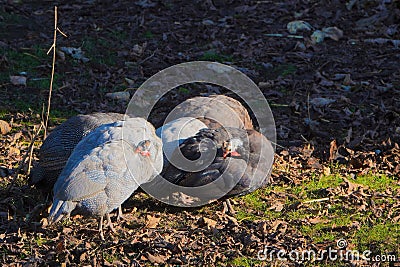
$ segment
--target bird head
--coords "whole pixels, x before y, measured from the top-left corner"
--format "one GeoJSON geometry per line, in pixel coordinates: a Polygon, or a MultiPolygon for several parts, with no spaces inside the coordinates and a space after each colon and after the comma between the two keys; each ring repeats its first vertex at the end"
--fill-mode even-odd
{"type": "Polygon", "coordinates": [[[139,142],[137,146],[136,145],[135,153],[139,153],[141,155],[145,157],[150,157],[150,153],[151,141],[149,140],[144,140],[140,142],[139,142]]]}
{"type": "Polygon", "coordinates": [[[239,139],[235,139],[237,138],[227,141],[223,142],[222,148],[223,154],[223,158],[225,158],[230,155],[231,157],[236,156],[234,157],[239,157],[242,155],[238,152],[243,145],[243,142],[239,139]]]}

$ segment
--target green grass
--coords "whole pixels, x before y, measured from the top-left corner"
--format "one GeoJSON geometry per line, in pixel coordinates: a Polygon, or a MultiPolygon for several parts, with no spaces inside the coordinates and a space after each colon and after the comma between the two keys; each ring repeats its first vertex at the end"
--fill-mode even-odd
{"type": "Polygon", "coordinates": [[[108,37],[113,40],[118,40],[123,41],[128,40],[129,36],[129,34],[125,31],[120,31],[112,30],[109,34],[108,32],[108,37]]]}
{"type": "Polygon", "coordinates": [[[295,65],[289,64],[283,64],[278,66],[273,70],[279,75],[284,77],[290,75],[290,74],[294,74],[297,70],[297,67],[295,65]]]}
{"type": "Polygon", "coordinates": [[[118,260],[118,258],[116,254],[114,253],[103,252],[103,257],[107,262],[112,263],[116,260],[118,260]]]}
{"type": "MultiPolygon", "coordinates": [[[[51,62],[51,57],[46,54],[46,49],[40,46],[32,46],[34,47],[15,50],[13,49],[0,49],[7,60],[7,70],[1,73],[0,74],[0,84],[4,84],[6,86],[0,88],[0,94],[5,93],[7,97],[1,100],[1,104],[3,107],[0,113],[1,118],[14,111],[41,114],[42,109],[42,105],[45,101],[44,96],[40,93],[49,91],[50,81],[50,70],[47,68],[43,68],[43,66],[51,62]],[[21,75],[22,72],[26,73],[28,78],[26,87],[14,87],[11,92],[8,88],[10,86],[10,76],[14,75],[16,76],[21,75]]],[[[56,91],[58,82],[63,79],[63,74],[56,73],[54,77],[53,90],[56,91]]]]}
{"type": "Polygon", "coordinates": [[[292,64],[280,64],[282,65],[277,65],[272,68],[272,69],[268,71],[267,76],[266,78],[271,79],[275,79],[279,77],[280,76],[285,77],[289,75],[294,74],[297,70],[297,66],[292,64]]]}
{"type": "Polygon", "coordinates": [[[213,51],[206,51],[208,52],[204,52],[204,53],[199,59],[199,60],[208,61],[213,61],[222,63],[223,62],[230,62],[234,61],[233,57],[229,55],[227,55],[219,54],[213,51]]]}
{"type": "MultiPolygon", "coordinates": [[[[400,225],[392,223],[389,214],[389,210],[382,209],[382,216],[376,217],[368,205],[365,211],[359,212],[355,206],[345,201],[346,197],[340,195],[334,196],[329,195],[327,189],[346,186],[343,176],[338,173],[341,166],[332,166],[332,175],[313,175],[298,186],[270,186],[239,198],[243,202],[237,210],[236,218],[240,221],[245,220],[253,221],[258,220],[272,221],[279,219],[286,221],[304,235],[310,237],[314,243],[335,243],[339,239],[344,238],[357,249],[361,251],[375,247],[383,253],[393,251],[400,253],[398,246],[398,240],[400,240],[400,225]],[[269,207],[274,205],[268,197],[272,195],[283,196],[275,201],[284,202],[284,209],[280,212],[270,210],[269,207]],[[306,203],[305,201],[329,197],[330,196],[331,200],[306,203]],[[299,208],[288,208],[299,201],[303,203],[299,208]],[[361,225],[359,229],[353,228],[355,224],[361,225]],[[295,195],[298,199],[289,197],[295,195]],[[311,218],[313,222],[309,223],[311,218]]],[[[354,179],[346,177],[350,182],[366,187],[364,192],[371,193],[365,190],[384,191],[388,188],[395,192],[400,187],[397,180],[382,174],[368,174],[359,176],[354,179]]],[[[373,198],[376,206],[395,204],[396,199],[392,198],[373,198]]],[[[235,259],[240,266],[246,266],[246,258],[235,259]]],[[[369,203],[368,198],[364,199],[369,203]]]]}
{"type": "Polygon", "coordinates": [[[144,34],[144,38],[149,39],[150,39],[154,38],[154,34],[149,30],[147,30],[144,34]]]}
{"type": "MultiPolygon", "coordinates": [[[[46,54],[46,50],[42,47],[38,46],[33,47],[28,49],[12,50],[14,49],[0,49],[0,51],[6,58],[8,62],[7,71],[0,73],[0,83],[9,83],[9,76],[13,75],[17,76],[23,72],[27,73],[29,77],[39,78],[43,78],[43,75],[38,71],[38,67],[46,63],[51,61],[51,57],[46,54]]],[[[34,85],[29,83],[36,83],[39,81],[32,81],[28,78],[28,85],[34,85]]],[[[43,88],[48,87],[48,82],[44,85],[38,87],[43,88]]],[[[45,77],[44,81],[45,80],[49,81],[49,77],[45,77]]]]}
{"type": "Polygon", "coordinates": [[[179,87],[178,89],[178,93],[185,94],[189,94],[190,93],[190,89],[183,87],[179,87]]]}
{"type": "Polygon", "coordinates": [[[384,224],[382,223],[371,225],[365,224],[355,233],[354,240],[360,244],[359,249],[363,250],[370,249],[375,246],[378,247],[381,253],[388,252],[388,249],[400,253],[398,242],[400,239],[400,225],[398,224],[388,223],[384,224]]]}
{"type": "Polygon", "coordinates": [[[44,244],[48,243],[48,239],[42,238],[40,234],[39,236],[36,237],[34,241],[35,241],[35,242],[38,246],[42,246],[44,244]]]}
{"type": "MultiPolygon", "coordinates": [[[[85,53],[85,57],[89,58],[90,62],[97,64],[103,64],[109,66],[113,66],[117,65],[118,61],[117,54],[114,50],[109,48],[117,46],[112,43],[107,39],[103,38],[97,38],[89,37],[84,39],[82,46],[82,49],[85,53]]],[[[120,38],[119,36],[115,38],[120,38]]],[[[83,64],[79,62],[78,64],[83,64]]]]}
{"type": "Polygon", "coordinates": [[[360,184],[367,186],[371,189],[379,191],[384,191],[387,189],[395,190],[400,188],[400,185],[398,184],[398,180],[394,179],[394,177],[389,177],[384,174],[367,174],[369,175],[365,175],[357,176],[354,182],[360,184]]]}
{"type": "Polygon", "coordinates": [[[248,267],[255,266],[257,264],[261,264],[262,262],[262,261],[251,258],[245,257],[239,257],[234,259],[229,262],[232,266],[248,267]]]}

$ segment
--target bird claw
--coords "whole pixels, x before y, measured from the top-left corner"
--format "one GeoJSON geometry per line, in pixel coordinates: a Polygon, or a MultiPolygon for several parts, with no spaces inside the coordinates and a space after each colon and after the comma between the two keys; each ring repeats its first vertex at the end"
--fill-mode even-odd
{"type": "Polygon", "coordinates": [[[222,212],[226,214],[234,215],[236,212],[231,203],[229,199],[226,199],[223,203],[223,210],[222,212]]]}
{"type": "Polygon", "coordinates": [[[113,226],[112,222],[111,221],[110,215],[108,213],[107,215],[107,225],[113,233],[117,233],[114,227],[113,226]]]}
{"type": "Polygon", "coordinates": [[[125,216],[123,214],[121,206],[119,206],[117,214],[117,220],[116,218],[117,222],[123,221],[126,221],[127,220],[125,216]]]}
{"type": "Polygon", "coordinates": [[[102,241],[105,241],[104,234],[102,230],[98,230],[100,231],[100,237],[102,241]]]}
{"type": "MultiPolygon", "coordinates": [[[[105,241],[103,229],[103,221],[104,217],[102,216],[101,215],[99,226],[99,231],[100,237],[102,241],[105,241]]],[[[107,222],[106,227],[109,227],[112,232],[116,234],[117,233],[111,221],[110,215],[108,213],[106,216],[107,222]]]]}

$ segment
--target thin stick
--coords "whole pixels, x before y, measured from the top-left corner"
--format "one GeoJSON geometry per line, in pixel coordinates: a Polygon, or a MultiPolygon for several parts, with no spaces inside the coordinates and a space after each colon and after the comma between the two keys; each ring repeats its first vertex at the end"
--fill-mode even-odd
{"type": "MultiPolygon", "coordinates": [[[[33,153],[34,145],[32,145],[29,153],[28,163],[27,174],[29,177],[31,166],[33,155],[33,153]]],[[[35,131],[35,126],[34,128],[34,133],[35,131]]]]}
{"type": "Polygon", "coordinates": [[[57,6],[55,6],[54,25],[54,30],[53,43],[51,47],[48,52],[48,55],[52,48],[53,50],[52,69],[51,76],[49,92],[47,107],[46,118],[45,122],[44,135],[44,139],[46,138],[47,134],[48,122],[50,111],[52,93],[54,76],[55,70],[56,50],[56,44],[58,28],[57,25],[57,6]]]}
{"type": "Polygon", "coordinates": [[[302,203],[312,203],[319,202],[328,201],[331,199],[328,197],[324,198],[316,199],[305,201],[302,203]]]}

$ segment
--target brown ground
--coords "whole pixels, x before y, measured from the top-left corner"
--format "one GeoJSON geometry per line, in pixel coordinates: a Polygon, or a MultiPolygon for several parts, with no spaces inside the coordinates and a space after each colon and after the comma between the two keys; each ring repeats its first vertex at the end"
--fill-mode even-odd
{"type": "MultiPolygon", "coordinates": [[[[68,56],[57,61],[55,86],[52,102],[55,117],[65,118],[77,113],[89,113],[95,111],[113,111],[124,112],[126,104],[106,98],[105,93],[126,90],[133,93],[142,82],[162,69],[178,63],[197,60],[219,61],[237,67],[257,83],[270,103],[276,121],[278,150],[272,185],[297,185],[312,175],[322,173],[331,164],[344,164],[343,174],[381,172],[398,179],[400,172],[399,155],[400,127],[400,62],[399,43],[374,43],[375,38],[400,39],[400,7],[397,1],[380,5],[379,1],[357,1],[352,8],[346,8],[346,1],[236,1],[229,0],[201,1],[144,1],[65,1],[58,5],[58,26],[69,38],[58,35],[57,46],[82,47],[90,61],[85,64],[68,56]],[[343,31],[343,37],[336,41],[328,38],[320,44],[313,44],[310,39],[311,31],[299,32],[305,39],[288,38],[286,24],[295,20],[306,20],[316,29],[335,26],[343,31]],[[341,156],[335,155],[334,139],[341,156]],[[283,37],[272,37],[265,34],[283,34],[283,37]],[[329,104],[319,103],[326,100],[334,100],[329,104]]],[[[312,237],[301,234],[288,221],[238,220],[222,212],[221,202],[203,209],[182,209],[168,207],[140,194],[124,205],[129,221],[117,225],[118,235],[106,234],[107,242],[101,243],[95,231],[96,221],[75,217],[72,223],[47,229],[41,226],[40,221],[46,214],[46,198],[24,184],[27,168],[25,164],[16,185],[8,192],[2,190],[0,201],[0,244],[3,264],[13,265],[31,262],[29,266],[65,263],[69,266],[88,265],[110,265],[127,266],[160,264],[233,265],[230,259],[255,256],[262,245],[290,248],[303,247],[325,247],[333,244],[313,243],[312,237]]],[[[4,53],[0,58],[2,77],[0,105],[4,120],[12,122],[13,132],[3,136],[0,145],[0,179],[5,186],[9,183],[32,138],[33,125],[39,125],[41,106],[47,100],[48,88],[33,79],[50,77],[52,59],[44,54],[52,42],[54,7],[49,1],[2,1],[0,19],[0,47],[4,53]],[[7,77],[29,69],[26,87],[12,85],[7,77]],[[16,62],[15,53],[35,59],[34,66],[16,62]]],[[[167,112],[184,99],[202,93],[211,93],[201,86],[195,85],[171,93],[160,103],[151,119],[157,127],[167,112]]],[[[279,197],[268,193],[264,199],[268,203],[279,197]]],[[[237,199],[238,208],[244,199],[237,199]]],[[[53,119],[52,126],[60,121],[53,119]]]]}

